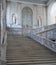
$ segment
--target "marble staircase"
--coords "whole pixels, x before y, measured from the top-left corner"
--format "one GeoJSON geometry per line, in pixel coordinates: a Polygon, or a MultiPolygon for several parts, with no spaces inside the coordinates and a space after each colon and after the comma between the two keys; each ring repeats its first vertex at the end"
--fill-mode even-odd
{"type": "Polygon", "coordinates": [[[56,53],[55,53],[43,46],[37,42],[33,40],[32,39],[25,36],[11,35],[12,34],[8,35],[7,40],[8,45],[7,46],[6,55],[7,65],[56,65],[56,53]]]}

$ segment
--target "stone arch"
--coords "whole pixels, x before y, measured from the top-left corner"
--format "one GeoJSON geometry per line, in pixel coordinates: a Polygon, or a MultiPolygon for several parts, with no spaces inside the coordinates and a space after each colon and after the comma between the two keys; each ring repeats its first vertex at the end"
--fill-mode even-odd
{"type": "Polygon", "coordinates": [[[29,5],[24,5],[26,6],[23,5],[21,9],[21,13],[23,10],[23,9],[28,8],[32,10],[32,14],[33,12],[33,7],[32,7],[29,5]]]}
{"type": "Polygon", "coordinates": [[[33,24],[33,12],[31,8],[29,7],[24,7],[22,10],[22,24],[23,32],[26,33],[30,32],[32,28],[33,24]],[[26,28],[27,31],[26,32],[24,31],[26,28]]]}
{"type": "Polygon", "coordinates": [[[56,22],[56,2],[54,3],[53,4],[51,8],[51,18],[55,24],[56,22]]]}
{"type": "Polygon", "coordinates": [[[56,12],[54,12],[56,9],[56,5],[55,7],[56,3],[55,1],[51,3],[48,8],[48,25],[55,24],[55,20],[56,16],[54,16],[56,12]]]}

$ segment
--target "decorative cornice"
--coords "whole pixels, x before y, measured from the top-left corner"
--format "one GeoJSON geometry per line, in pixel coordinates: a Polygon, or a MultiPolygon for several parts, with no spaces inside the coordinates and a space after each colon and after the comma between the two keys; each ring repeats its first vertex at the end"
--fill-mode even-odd
{"type": "Polygon", "coordinates": [[[46,6],[46,4],[35,3],[23,1],[15,0],[7,0],[7,2],[18,2],[23,4],[27,4],[36,5],[46,6]]]}

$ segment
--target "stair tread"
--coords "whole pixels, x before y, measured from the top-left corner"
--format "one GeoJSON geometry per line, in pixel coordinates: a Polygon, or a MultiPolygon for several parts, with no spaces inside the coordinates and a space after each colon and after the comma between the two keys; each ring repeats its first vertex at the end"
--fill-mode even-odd
{"type": "Polygon", "coordinates": [[[45,47],[36,42],[35,41],[24,36],[10,35],[8,35],[8,38],[7,42],[8,44],[6,52],[7,65],[31,65],[40,64],[38,65],[44,64],[48,65],[49,63],[49,65],[54,64],[56,64],[56,54],[45,47]]]}

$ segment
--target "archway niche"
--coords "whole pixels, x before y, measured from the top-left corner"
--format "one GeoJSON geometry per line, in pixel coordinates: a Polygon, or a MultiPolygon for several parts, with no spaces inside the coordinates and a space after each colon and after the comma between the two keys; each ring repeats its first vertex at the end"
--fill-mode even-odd
{"type": "Polygon", "coordinates": [[[22,10],[22,31],[24,35],[25,33],[25,35],[31,31],[33,24],[33,13],[32,9],[28,7],[24,7],[22,10]]]}
{"type": "Polygon", "coordinates": [[[38,22],[37,20],[38,27],[42,27],[42,19],[40,15],[38,18],[38,22]]]}

